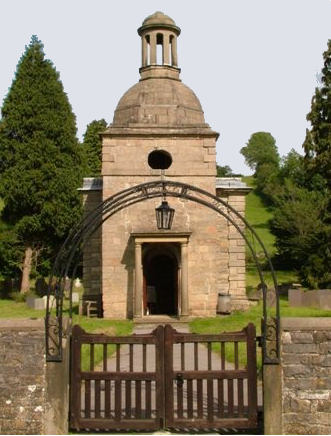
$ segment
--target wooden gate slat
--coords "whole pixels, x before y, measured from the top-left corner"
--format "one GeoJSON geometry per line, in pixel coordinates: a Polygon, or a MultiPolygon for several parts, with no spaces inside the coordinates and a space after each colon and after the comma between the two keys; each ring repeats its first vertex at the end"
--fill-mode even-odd
{"type": "Polygon", "coordinates": [[[120,380],[116,380],[115,383],[115,419],[116,421],[120,421],[121,415],[121,405],[122,401],[121,394],[121,382],[120,380]]]}
{"type": "Polygon", "coordinates": [[[221,369],[224,370],[225,370],[225,343],[223,342],[221,342],[221,369]]]}
{"type": "Polygon", "coordinates": [[[218,388],[218,417],[222,418],[224,415],[224,383],[223,379],[219,379],[217,380],[218,388]]]}
{"type": "Polygon", "coordinates": [[[151,384],[152,382],[148,380],[149,381],[145,381],[145,396],[146,400],[145,408],[146,418],[150,418],[151,416],[151,384]]]}
{"type": "Polygon", "coordinates": [[[138,379],[135,383],[135,417],[138,419],[142,418],[141,417],[141,397],[142,393],[141,388],[141,381],[139,380],[138,379]]]}
{"type": "Polygon", "coordinates": [[[177,414],[178,418],[182,418],[183,416],[183,384],[181,383],[177,383],[177,414]]]}
{"type": "Polygon", "coordinates": [[[94,343],[90,344],[90,371],[94,371],[94,344],[92,344],[94,343]]]}
{"type": "Polygon", "coordinates": [[[85,380],[85,417],[88,418],[90,417],[91,413],[91,385],[90,380],[85,380]]]}
{"type": "Polygon", "coordinates": [[[101,407],[100,400],[101,402],[100,393],[101,395],[100,386],[100,380],[95,380],[94,384],[95,396],[95,418],[100,418],[100,405],[101,407]]]}
{"type": "Polygon", "coordinates": [[[126,380],[125,383],[125,414],[126,418],[130,418],[131,416],[132,411],[131,398],[131,382],[130,380],[126,380]]]}
{"type": "MultiPolygon", "coordinates": [[[[126,380],[125,385],[125,414],[126,418],[130,418],[132,414],[132,399],[131,394],[132,384],[131,380],[126,380]]],[[[129,344],[129,372],[132,373],[133,371],[133,344],[129,344]]]]}
{"type": "Polygon", "coordinates": [[[189,379],[185,382],[187,382],[187,412],[188,418],[193,418],[193,380],[191,379],[189,379]]]}
{"type": "Polygon", "coordinates": [[[110,418],[111,414],[111,397],[110,380],[105,380],[105,416],[106,418],[110,418]]]}
{"type": "Polygon", "coordinates": [[[233,383],[233,379],[228,379],[228,416],[231,417],[233,416],[234,408],[234,398],[233,383]]]}
{"type": "Polygon", "coordinates": [[[244,408],[244,400],[243,383],[243,379],[241,379],[239,378],[237,382],[238,384],[238,416],[241,417],[243,416],[244,408]]]}

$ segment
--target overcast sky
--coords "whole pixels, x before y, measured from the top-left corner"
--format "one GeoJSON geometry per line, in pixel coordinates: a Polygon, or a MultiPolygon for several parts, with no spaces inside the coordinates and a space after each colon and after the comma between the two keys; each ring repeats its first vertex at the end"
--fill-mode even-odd
{"type": "Polygon", "coordinates": [[[11,84],[18,61],[34,33],[42,40],[47,58],[51,59],[58,71],[77,119],[78,134],[80,139],[88,123],[95,119],[105,118],[110,124],[118,100],[127,89],[139,80],[140,54],[140,38],[136,31],[145,17],[159,10],[173,18],[182,31],[178,41],[178,53],[182,81],[191,87],[201,101],[206,120],[220,135],[217,145],[217,160],[220,165],[229,165],[234,171],[249,174],[240,151],[254,131],[268,131],[274,136],[281,155],[286,155],[292,147],[301,152],[307,124],[306,119],[314,89],[318,85],[316,76],[322,69],[322,55],[331,36],[331,0],[115,0],[0,0],[0,37],[1,43],[0,96],[1,103],[11,84]]]}

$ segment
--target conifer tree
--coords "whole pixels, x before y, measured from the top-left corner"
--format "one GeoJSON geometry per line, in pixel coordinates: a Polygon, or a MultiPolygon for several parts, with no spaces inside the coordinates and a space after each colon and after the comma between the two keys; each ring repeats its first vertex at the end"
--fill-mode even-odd
{"type": "Polygon", "coordinates": [[[30,43],[26,48],[18,64],[14,79],[2,106],[2,118],[0,122],[0,194],[6,204],[1,217],[13,227],[24,249],[24,257],[21,261],[22,276],[21,285],[21,292],[29,291],[29,279],[33,258],[39,253],[58,246],[81,214],[80,198],[77,189],[81,182],[81,154],[76,136],[75,118],[57,71],[50,60],[45,59],[42,42],[33,35],[30,43]]]}
{"type": "Polygon", "coordinates": [[[102,141],[100,135],[106,128],[107,124],[105,120],[101,119],[102,120],[95,120],[88,124],[84,135],[84,139],[83,143],[85,159],[86,169],[84,172],[86,177],[92,177],[101,175],[102,149],[102,141]]]}
{"type": "Polygon", "coordinates": [[[318,174],[329,182],[329,187],[331,187],[331,38],[328,42],[328,49],[323,53],[324,65],[322,69],[321,86],[315,89],[315,94],[312,99],[311,109],[306,119],[311,122],[311,129],[307,131],[305,141],[303,145],[305,153],[305,158],[308,174],[311,177],[318,174]]]}

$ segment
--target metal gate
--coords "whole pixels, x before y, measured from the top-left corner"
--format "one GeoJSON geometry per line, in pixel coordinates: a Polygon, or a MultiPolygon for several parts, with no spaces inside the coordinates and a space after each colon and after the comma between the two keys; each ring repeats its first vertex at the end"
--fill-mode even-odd
{"type": "Polygon", "coordinates": [[[178,332],[169,325],[159,326],[149,334],[136,334],[125,337],[114,337],[101,334],[88,334],[78,326],[73,326],[72,341],[70,427],[77,430],[153,430],[165,428],[188,429],[247,428],[257,428],[257,391],[255,326],[250,324],[241,331],[216,334],[194,334],[178,332]],[[234,363],[230,365],[225,358],[232,353],[234,363]]]}

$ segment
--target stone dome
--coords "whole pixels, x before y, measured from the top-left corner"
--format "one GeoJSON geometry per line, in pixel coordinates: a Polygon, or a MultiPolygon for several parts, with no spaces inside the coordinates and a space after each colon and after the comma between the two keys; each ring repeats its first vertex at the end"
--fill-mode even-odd
{"type": "Polygon", "coordinates": [[[154,125],[168,127],[192,126],[193,127],[206,127],[205,123],[203,111],[200,103],[194,92],[180,81],[167,78],[149,78],[146,80],[142,80],[129,89],[121,98],[114,113],[113,125],[123,126],[131,124],[150,125],[154,125]]]}
{"type": "Polygon", "coordinates": [[[171,25],[175,25],[175,24],[174,20],[160,11],[156,11],[156,12],[149,16],[145,18],[145,19],[142,24],[144,26],[155,25],[164,24],[171,25]]]}

